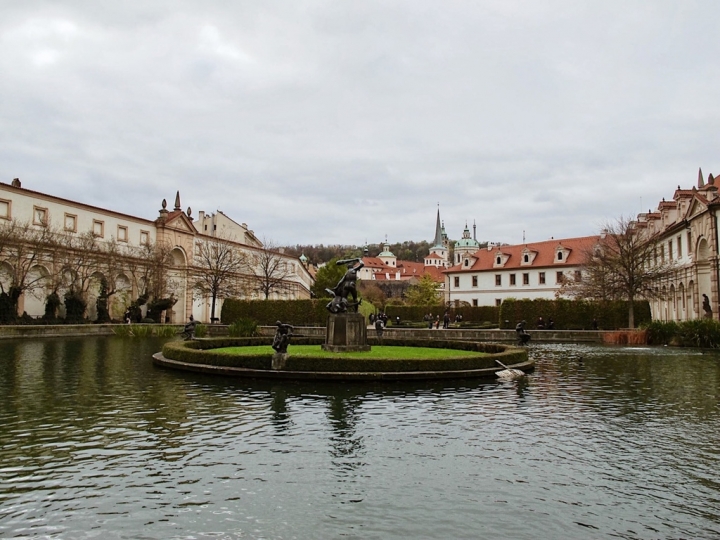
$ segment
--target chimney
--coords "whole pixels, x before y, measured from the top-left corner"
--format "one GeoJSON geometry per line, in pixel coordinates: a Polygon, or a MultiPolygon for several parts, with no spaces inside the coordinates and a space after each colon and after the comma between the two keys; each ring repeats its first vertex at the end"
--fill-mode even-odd
{"type": "Polygon", "coordinates": [[[11,184],[14,187],[21,188],[21,183],[19,179],[20,178],[14,178],[11,184]]]}

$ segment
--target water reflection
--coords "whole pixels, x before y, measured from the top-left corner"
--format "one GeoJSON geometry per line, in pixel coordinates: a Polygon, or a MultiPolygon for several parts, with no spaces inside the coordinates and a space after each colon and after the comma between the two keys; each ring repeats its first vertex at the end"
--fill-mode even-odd
{"type": "Polygon", "coordinates": [[[713,473],[720,453],[720,355],[668,349],[552,345],[530,348],[539,365],[525,380],[506,382],[468,380],[413,383],[325,383],[252,381],[220,378],[153,368],[149,359],[163,341],[93,338],[0,343],[0,537],[111,537],[180,538],[196,537],[337,538],[537,537],[539,530],[547,537],[712,537],[720,535],[720,484],[713,473]]]}

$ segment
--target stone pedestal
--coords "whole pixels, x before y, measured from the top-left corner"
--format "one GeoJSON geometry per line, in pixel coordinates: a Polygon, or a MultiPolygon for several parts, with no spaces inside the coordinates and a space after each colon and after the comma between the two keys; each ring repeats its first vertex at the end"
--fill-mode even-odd
{"type": "Polygon", "coordinates": [[[340,314],[330,314],[328,318],[325,344],[321,346],[323,350],[334,352],[368,351],[372,348],[367,344],[367,330],[365,318],[362,314],[356,313],[344,313],[340,314]]]}
{"type": "Polygon", "coordinates": [[[289,356],[287,353],[277,353],[272,356],[272,360],[271,367],[274,370],[284,370],[286,362],[289,356]]]}

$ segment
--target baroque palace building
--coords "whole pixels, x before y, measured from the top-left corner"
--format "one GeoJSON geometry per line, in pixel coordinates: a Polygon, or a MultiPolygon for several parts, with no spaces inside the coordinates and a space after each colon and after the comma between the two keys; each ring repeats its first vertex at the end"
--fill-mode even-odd
{"type": "Polygon", "coordinates": [[[718,211],[720,207],[719,183],[710,173],[706,181],[699,169],[697,185],[685,190],[678,185],[670,201],[663,199],[656,209],[638,215],[633,225],[649,239],[656,243],[658,262],[667,264],[670,268],[655,284],[656,296],[650,300],[653,320],[680,321],[695,319],[706,316],[702,306],[704,294],[709,298],[713,318],[718,319],[720,304],[718,293],[719,276],[718,259],[719,252],[718,239],[718,211]]]}
{"type": "MultiPolygon", "coordinates": [[[[8,232],[13,224],[24,231],[24,238],[55,238],[52,242],[43,241],[23,248],[24,257],[32,257],[32,266],[25,269],[23,280],[31,284],[18,299],[18,312],[34,317],[44,315],[46,295],[54,291],[62,297],[63,290],[70,286],[79,287],[87,302],[87,316],[91,321],[97,317],[96,304],[103,280],[114,293],[110,296],[108,309],[112,319],[121,320],[130,303],[147,290],[149,279],[162,280],[164,294],[176,301],[166,312],[165,321],[182,324],[191,314],[199,321],[210,322],[211,297],[197,286],[200,273],[213,271],[204,267],[201,255],[205,253],[215,254],[226,247],[245,263],[232,269],[230,279],[242,298],[309,299],[313,279],[305,265],[298,259],[273,250],[267,250],[245,223],[237,223],[221,212],[210,214],[200,212],[197,220],[192,220],[190,208],[182,211],[178,191],[173,210],[168,209],[165,200],[156,219],[148,219],[97,207],[24,188],[17,178],[11,184],[0,183],[0,223],[8,232]],[[151,251],[157,252],[162,247],[161,277],[149,261],[151,251]],[[105,258],[99,255],[113,253],[105,258]]],[[[11,260],[21,251],[8,249],[8,235],[0,240],[0,281],[5,292],[23,264],[22,260],[11,260]]],[[[215,317],[219,318],[222,299],[221,294],[215,305],[215,317]]]]}

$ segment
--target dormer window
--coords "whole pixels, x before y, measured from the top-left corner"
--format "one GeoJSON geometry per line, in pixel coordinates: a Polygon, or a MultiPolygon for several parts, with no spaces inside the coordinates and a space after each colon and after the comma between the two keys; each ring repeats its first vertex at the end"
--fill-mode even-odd
{"type": "Polygon", "coordinates": [[[524,254],[523,258],[523,262],[525,263],[529,263],[529,256],[528,254],[524,254]]]}
{"type": "Polygon", "coordinates": [[[464,264],[465,267],[468,267],[469,265],[469,261],[470,263],[469,259],[465,259],[464,264]]]}
{"type": "Polygon", "coordinates": [[[555,263],[564,263],[566,262],[571,251],[563,246],[558,246],[556,249],[555,263]]]}
{"type": "Polygon", "coordinates": [[[501,265],[502,263],[501,257],[499,256],[497,256],[496,259],[496,265],[501,265]]]}

